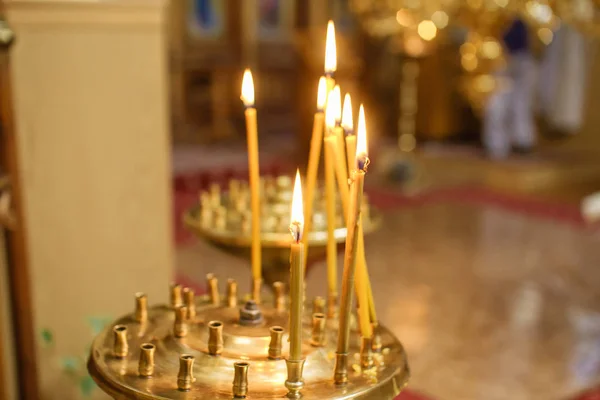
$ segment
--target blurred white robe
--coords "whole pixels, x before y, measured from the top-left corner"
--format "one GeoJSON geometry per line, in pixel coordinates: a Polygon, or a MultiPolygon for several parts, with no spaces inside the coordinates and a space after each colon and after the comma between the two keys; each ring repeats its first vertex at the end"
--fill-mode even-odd
{"type": "Polygon", "coordinates": [[[546,49],[540,65],[539,93],[539,111],[551,127],[565,133],[575,134],[582,126],[585,101],[588,67],[588,62],[591,58],[589,53],[591,49],[587,39],[579,32],[564,23],[555,33],[554,39],[546,49]]]}

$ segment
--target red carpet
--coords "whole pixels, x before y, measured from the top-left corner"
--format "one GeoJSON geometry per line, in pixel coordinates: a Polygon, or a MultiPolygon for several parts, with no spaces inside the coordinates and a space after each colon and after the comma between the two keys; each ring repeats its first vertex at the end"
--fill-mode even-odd
{"type": "Polygon", "coordinates": [[[592,389],[581,394],[570,400],[600,400],[600,387],[599,387],[592,389]]]}

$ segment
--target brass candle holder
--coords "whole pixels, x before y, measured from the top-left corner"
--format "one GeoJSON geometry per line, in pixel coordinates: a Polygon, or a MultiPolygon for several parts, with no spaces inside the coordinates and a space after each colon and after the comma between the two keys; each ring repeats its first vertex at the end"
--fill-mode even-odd
{"type": "MultiPolygon", "coordinates": [[[[199,193],[199,203],[186,211],[183,217],[185,226],[200,238],[214,244],[227,252],[249,259],[251,243],[250,198],[248,182],[233,179],[228,182],[227,188],[215,184],[207,191],[199,193]]],[[[260,181],[262,207],[261,214],[261,234],[263,274],[264,283],[270,286],[276,281],[289,282],[289,209],[292,196],[292,178],[288,176],[262,177],[260,181]]],[[[308,234],[308,258],[314,260],[324,255],[327,242],[327,229],[324,191],[318,188],[315,194],[311,230],[308,234]]],[[[363,227],[365,235],[374,231],[381,225],[381,215],[369,203],[366,195],[363,210],[363,227]]],[[[344,243],[347,234],[340,201],[337,198],[335,239],[337,243],[344,243]]]]}
{"type": "MultiPolygon", "coordinates": [[[[118,319],[97,336],[93,343],[87,369],[100,388],[115,399],[208,399],[212,400],[244,398],[258,400],[263,399],[284,398],[290,394],[286,361],[289,355],[289,311],[287,305],[281,310],[279,298],[267,298],[259,305],[251,301],[243,303],[241,299],[234,303],[223,295],[215,305],[214,296],[206,295],[193,298],[196,314],[182,321],[186,313],[181,304],[146,306],[147,318],[140,320],[135,311],[118,319]],[[186,325],[185,335],[180,334],[182,322],[186,325]]],[[[333,379],[338,322],[334,319],[324,322],[325,314],[303,315],[302,330],[303,386],[298,395],[306,399],[341,399],[392,400],[403,388],[409,379],[409,370],[403,347],[390,331],[381,326],[377,327],[382,348],[373,354],[373,366],[364,366],[363,361],[365,343],[357,330],[352,329],[349,337],[348,368],[348,385],[337,386],[333,379]]],[[[313,301],[307,299],[306,310],[313,301]]]]}

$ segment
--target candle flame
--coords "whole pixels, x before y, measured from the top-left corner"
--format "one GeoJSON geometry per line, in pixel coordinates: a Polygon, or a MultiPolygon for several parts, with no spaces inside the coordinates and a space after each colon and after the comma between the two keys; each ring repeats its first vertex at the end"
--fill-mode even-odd
{"type": "Polygon", "coordinates": [[[327,99],[327,82],[325,77],[321,76],[320,80],[319,78],[318,88],[317,105],[317,109],[321,111],[324,110],[327,99]]]}
{"type": "Polygon", "coordinates": [[[359,110],[357,133],[356,158],[359,165],[366,158],[368,153],[367,144],[367,132],[365,118],[364,108],[361,103],[359,110]]]}
{"type": "Polygon", "coordinates": [[[325,64],[324,68],[325,74],[333,74],[337,69],[337,54],[335,34],[335,27],[333,21],[329,20],[327,28],[326,42],[325,59],[325,64]]]}
{"type": "Polygon", "coordinates": [[[254,92],[254,87],[252,74],[249,68],[244,71],[241,92],[241,98],[243,102],[246,107],[250,107],[254,106],[255,99],[254,92]]]}
{"type": "Polygon", "coordinates": [[[341,124],[345,131],[349,132],[353,131],[353,123],[352,108],[351,97],[349,93],[346,93],[344,100],[341,124]]]}
{"type": "Polygon", "coordinates": [[[328,97],[327,103],[325,111],[325,124],[328,130],[334,130],[336,123],[336,116],[337,112],[335,108],[336,104],[333,95],[333,90],[329,92],[328,97]]]}
{"type": "Polygon", "coordinates": [[[293,191],[292,203],[291,216],[291,222],[290,229],[295,240],[299,241],[302,233],[304,222],[303,205],[302,190],[301,181],[300,177],[299,170],[297,170],[293,191]]]}

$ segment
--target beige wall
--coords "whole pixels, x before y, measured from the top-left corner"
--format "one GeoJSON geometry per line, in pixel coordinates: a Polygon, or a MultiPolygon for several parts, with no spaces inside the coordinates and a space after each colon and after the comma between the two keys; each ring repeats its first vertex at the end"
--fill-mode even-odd
{"type": "Polygon", "coordinates": [[[173,260],[171,220],[170,162],[164,0],[54,1],[7,0],[7,14],[17,38],[12,55],[12,66],[16,119],[30,253],[35,326],[39,330],[49,328],[56,340],[51,349],[39,347],[42,385],[47,399],[78,399],[76,384],[71,387],[59,368],[60,358],[67,356],[82,356],[93,335],[86,319],[91,316],[115,316],[131,311],[135,291],[148,292],[150,303],[166,301],[173,260]]]}

